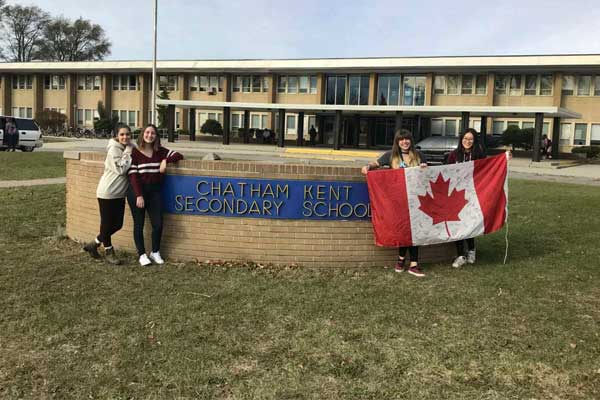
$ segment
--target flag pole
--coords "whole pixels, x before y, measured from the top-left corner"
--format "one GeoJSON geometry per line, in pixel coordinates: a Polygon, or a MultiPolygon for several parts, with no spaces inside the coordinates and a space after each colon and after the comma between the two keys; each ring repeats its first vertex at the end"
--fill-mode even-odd
{"type": "Polygon", "coordinates": [[[157,45],[157,0],[153,0],[153,53],[152,76],[152,89],[151,93],[152,97],[151,106],[151,123],[156,125],[156,83],[157,45]]]}

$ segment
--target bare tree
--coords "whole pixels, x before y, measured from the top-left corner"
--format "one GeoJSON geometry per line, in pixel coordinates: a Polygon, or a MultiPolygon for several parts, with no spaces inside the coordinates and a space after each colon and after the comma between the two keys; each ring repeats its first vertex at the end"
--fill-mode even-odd
{"type": "Polygon", "coordinates": [[[2,59],[15,62],[25,62],[33,60],[38,52],[44,29],[50,19],[49,14],[36,6],[7,5],[2,8],[0,26],[0,35],[2,35],[3,48],[2,59]]]}
{"type": "Polygon", "coordinates": [[[111,43],[106,37],[103,29],[100,25],[94,24],[87,20],[80,18],[73,22],[63,17],[51,20],[45,27],[43,33],[43,40],[40,45],[36,58],[51,61],[95,61],[104,59],[104,57],[110,54],[111,43]]]}

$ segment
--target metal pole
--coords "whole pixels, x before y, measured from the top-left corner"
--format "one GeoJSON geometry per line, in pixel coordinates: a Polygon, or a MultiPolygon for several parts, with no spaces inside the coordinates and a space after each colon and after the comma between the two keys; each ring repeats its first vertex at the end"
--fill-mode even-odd
{"type": "Polygon", "coordinates": [[[156,69],[157,47],[157,0],[153,0],[153,17],[154,21],[153,28],[153,36],[154,34],[153,43],[153,55],[152,78],[152,100],[151,123],[156,125],[156,69]]]}

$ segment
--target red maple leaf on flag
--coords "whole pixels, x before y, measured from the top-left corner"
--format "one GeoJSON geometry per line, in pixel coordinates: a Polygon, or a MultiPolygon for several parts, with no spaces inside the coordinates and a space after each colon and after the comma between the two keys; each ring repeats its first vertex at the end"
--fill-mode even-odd
{"type": "Polygon", "coordinates": [[[435,182],[430,181],[432,196],[427,192],[425,196],[418,195],[420,205],[419,209],[432,218],[433,226],[444,221],[448,237],[451,237],[447,222],[450,221],[460,221],[459,214],[468,202],[465,197],[465,189],[458,191],[455,189],[449,194],[449,187],[450,179],[444,180],[440,172],[435,182]]]}

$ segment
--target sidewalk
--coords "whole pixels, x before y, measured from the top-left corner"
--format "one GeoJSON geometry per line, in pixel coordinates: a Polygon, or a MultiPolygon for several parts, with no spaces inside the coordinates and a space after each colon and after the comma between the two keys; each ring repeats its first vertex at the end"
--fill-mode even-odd
{"type": "MultiPolygon", "coordinates": [[[[243,159],[257,161],[314,164],[341,164],[359,167],[377,158],[383,151],[352,149],[333,150],[329,148],[291,146],[282,148],[273,145],[237,144],[224,145],[218,142],[196,141],[197,142],[183,141],[164,144],[170,148],[181,152],[190,157],[200,157],[209,153],[216,153],[224,159],[243,159]]],[[[513,158],[509,165],[510,176],[515,178],[544,180],[573,183],[600,185],[600,164],[579,164],[571,160],[562,160],[557,168],[554,160],[545,160],[537,163],[525,158],[513,158]]],[[[68,140],[62,140],[58,142],[45,143],[42,150],[51,151],[105,151],[107,139],[76,139],[72,138],[68,140]]]]}
{"type": "Polygon", "coordinates": [[[62,184],[66,183],[66,177],[61,177],[59,178],[36,179],[30,180],[16,180],[0,181],[0,188],[11,188],[15,187],[36,186],[45,185],[62,184]]]}

